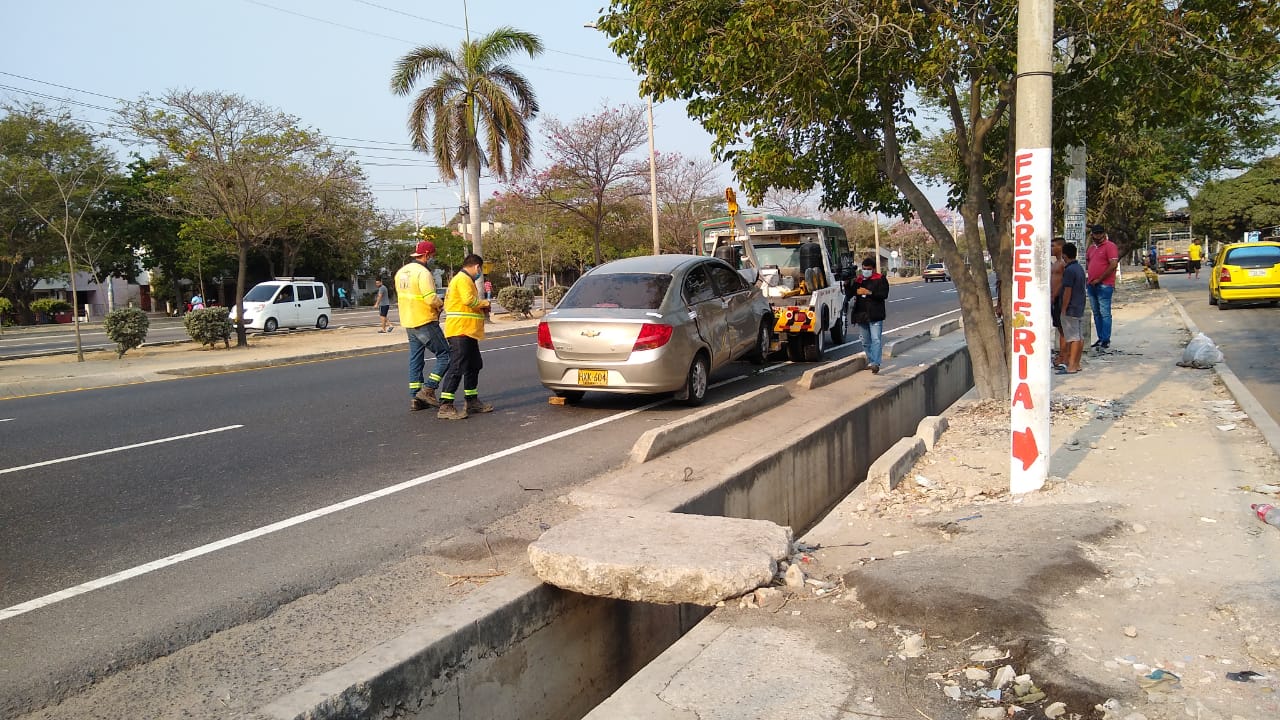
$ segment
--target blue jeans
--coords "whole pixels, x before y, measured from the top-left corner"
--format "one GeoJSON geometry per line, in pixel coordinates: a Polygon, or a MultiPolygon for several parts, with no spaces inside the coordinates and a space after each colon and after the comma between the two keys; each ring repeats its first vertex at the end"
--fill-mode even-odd
{"type": "Polygon", "coordinates": [[[409,363],[409,392],[412,397],[424,386],[424,374],[425,356],[428,349],[434,354],[436,360],[434,369],[426,379],[425,386],[433,389],[438,387],[450,363],[450,347],[438,322],[431,322],[415,328],[405,328],[408,336],[410,354],[409,363]]]}
{"type": "Polygon", "coordinates": [[[1114,291],[1114,286],[1099,284],[1087,285],[1087,292],[1092,309],[1096,334],[1096,340],[1101,343],[1110,343],[1112,327],[1112,298],[1114,291]]]}
{"type": "Polygon", "coordinates": [[[874,321],[866,324],[860,323],[856,324],[860,330],[862,344],[869,365],[881,366],[882,352],[882,341],[883,321],[874,321]]]}

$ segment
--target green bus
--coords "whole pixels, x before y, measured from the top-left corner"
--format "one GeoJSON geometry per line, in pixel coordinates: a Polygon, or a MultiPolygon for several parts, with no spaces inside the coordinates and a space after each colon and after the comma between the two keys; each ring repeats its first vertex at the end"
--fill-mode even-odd
{"type": "MultiPolygon", "coordinates": [[[[833,263],[839,263],[842,256],[850,251],[846,233],[843,227],[833,221],[809,218],[803,218],[763,213],[741,215],[740,220],[749,232],[762,232],[788,230],[821,229],[828,245],[828,253],[833,263]]],[[[701,241],[701,254],[710,255],[714,252],[716,237],[733,233],[730,217],[726,216],[702,221],[698,224],[701,241]]]]}

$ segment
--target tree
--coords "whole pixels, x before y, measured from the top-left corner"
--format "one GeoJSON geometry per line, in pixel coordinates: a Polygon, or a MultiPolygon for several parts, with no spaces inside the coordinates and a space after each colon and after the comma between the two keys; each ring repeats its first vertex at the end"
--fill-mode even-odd
{"type": "Polygon", "coordinates": [[[1246,231],[1271,230],[1262,234],[1269,237],[1280,234],[1280,156],[1265,159],[1238,177],[1206,184],[1190,203],[1190,211],[1197,230],[1204,231],[1216,242],[1240,242],[1246,231]]]}
{"type": "MultiPolygon", "coordinates": [[[[648,161],[631,156],[647,141],[644,106],[636,104],[602,108],[598,113],[581,117],[567,124],[553,118],[546,120],[544,129],[551,161],[550,169],[535,174],[525,192],[548,204],[558,207],[579,218],[591,232],[595,264],[603,262],[601,240],[606,220],[613,208],[630,198],[644,195],[649,191],[644,181],[648,176],[648,161]]],[[[669,163],[664,160],[663,173],[667,172],[669,163]]]]}
{"type": "Polygon", "coordinates": [[[124,249],[131,259],[136,256],[140,257],[143,265],[153,271],[152,298],[163,298],[171,295],[176,300],[181,298],[181,290],[177,280],[181,279],[184,256],[179,249],[180,221],[155,212],[151,207],[152,197],[167,195],[172,179],[160,164],[135,155],[126,168],[126,173],[116,176],[108,185],[103,194],[101,216],[98,222],[103,232],[113,235],[117,246],[124,249]],[[161,288],[155,276],[173,285],[161,288]]]}
{"type": "Polygon", "coordinates": [[[337,186],[346,186],[361,174],[348,154],[336,152],[320,135],[300,127],[296,118],[233,94],[171,90],[158,99],[146,98],[128,105],[120,115],[137,140],[154,145],[174,180],[166,194],[152,197],[152,208],[184,222],[184,234],[224,245],[235,253],[237,261],[236,302],[237,347],[248,346],[242,307],[249,253],[279,238],[291,226],[318,210],[316,203],[337,186]]]}
{"type": "MultiPolygon", "coordinates": [[[[1017,4],[1014,0],[979,3],[879,2],[872,0],[788,0],[745,3],[729,0],[674,4],[660,0],[614,0],[597,25],[614,39],[611,46],[644,76],[642,91],[658,99],[680,98],[714,138],[713,152],[730,162],[753,203],[772,187],[803,191],[821,185],[822,207],[883,212],[905,218],[913,211],[935,240],[957,286],[977,390],[983,398],[1009,397],[1009,324],[1012,268],[1011,220],[1014,194],[1012,108],[1015,101],[1017,4]],[[925,195],[910,162],[913,149],[933,131],[916,106],[940,110],[955,148],[950,173],[951,201],[964,217],[964,240],[958,244],[925,195]],[[999,308],[991,304],[983,249],[989,254],[998,276],[999,308]]],[[[1280,51],[1280,5],[1219,0],[1060,0],[1056,6],[1055,145],[1084,144],[1117,131],[1126,110],[1133,125],[1197,132],[1211,145],[1254,132],[1274,95],[1274,58],[1280,51]]]]}
{"type": "Polygon", "coordinates": [[[717,215],[723,202],[717,183],[718,164],[709,158],[688,159],[675,154],[663,157],[663,170],[658,176],[659,224],[662,248],[665,252],[686,253],[698,248],[699,238],[698,222],[717,215]]]}
{"type": "Polygon", "coordinates": [[[34,289],[41,280],[51,280],[62,275],[61,247],[57,236],[28,209],[25,202],[4,178],[17,178],[41,153],[39,140],[44,136],[47,126],[28,113],[6,108],[6,114],[0,121],[0,234],[0,296],[9,298],[22,323],[32,322],[35,317],[30,303],[35,300],[34,289]]]}
{"type": "MultiPolygon", "coordinates": [[[[3,155],[5,159],[0,182],[41,225],[61,241],[65,252],[73,312],[79,313],[76,256],[83,257],[96,278],[97,266],[106,246],[87,219],[96,208],[103,189],[114,172],[114,161],[108,152],[98,146],[93,135],[73,121],[65,112],[53,114],[36,104],[20,109],[6,108],[8,114],[22,116],[17,121],[27,129],[26,133],[6,134],[3,155]]],[[[74,324],[78,362],[84,361],[79,321],[74,324]]]]}
{"type": "Polygon", "coordinates": [[[434,75],[434,80],[415,95],[408,122],[414,148],[432,153],[443,180],[456,180],[456,170],[466,170],[473,251],[481,255],[481,231],[479,177],[482,164],[503,182],[528,170],[533,149],[527,126],[539,109],[535,93],[526,79],[506,62],[506,58],[521,51],[534,58],[544,49],[537,35],[503,26],[474,41],[465,39],[455,54],[440,46],[419,46],[398,60],[391,81],[391,90],[401,96],[409,95],[423,75],[434,75]]]}

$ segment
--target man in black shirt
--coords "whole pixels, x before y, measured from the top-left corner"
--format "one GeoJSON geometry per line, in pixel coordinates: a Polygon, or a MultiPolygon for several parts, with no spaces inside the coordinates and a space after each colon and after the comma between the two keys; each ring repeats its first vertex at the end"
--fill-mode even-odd
{"type": "Polygon", "coordinates": [[[875,259],[868,257],[863,260],[861,270],[846,286],[847,297],[853,299],[853,305],[850,314],[851,321],[860,328],[863,347],[872,373],[878,373],[881,365],[883,322],[886,316],[886,302],[889,292],[889,283],[883,275],[877,272],[875,259]]]}

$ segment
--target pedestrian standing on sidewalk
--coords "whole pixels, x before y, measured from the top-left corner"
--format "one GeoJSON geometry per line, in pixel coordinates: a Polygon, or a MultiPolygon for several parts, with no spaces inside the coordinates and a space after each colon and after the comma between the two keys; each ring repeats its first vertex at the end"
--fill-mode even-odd
{"type": "Polygon", "coordinates": [[[1066,262],[1063,256],[1064,238],[1060,236],[1053,238],[1051,245],[1052,258],[1051,263],[1051,321],[1058,337],[1058,347],[1051,362],[1056,368],[1065,367],[1066,355],[1066,344],[1061,320],[1062,314],[1062,308],[1060,300],[1064,270],[1066,262]]]}
{"type": "Polygon", "coordinates": [[[886,300],[889,294],[889,284],[886,278],[876,271],[876,260],[868,256],[862,262],[861,270],[848,286],[848,295],[854,300],[851,315],[852,321],[859,327],[864,351],[867,357],[868,366],[873,374],[878,373],[881,365],[883,321],[886,317],[886,300]]]}
{"type": "Polygon", "coordinates": [[[1203,254],[1202,247],[1197,240],[1193,237],[1188,249],[1188,258],[1187,274],[1189,277],[1194,273],[1195,280],[1199,278],[1203,254]]]}
{"type": "Polygon", "coordinates": [[[442,303],[437,292],[433,273],[428,266],[437,252],[432,241],[417,242],[411,261],[397,271],[395,277],[400,321],[408,336],[409,348],[409,391],[411,398],[410,411],[417,411],[441,405],[435,394],[451,362],[450,350],[439,323],[439,314],[442,303]],[[424,366],[427,349],[435,355],[435,369],[424,379],[424,366]]]}
{"type": "Polygon", "coordinates": [[[1056,374],[1074,374],[1079,372],[1083,345],[1082,324],[1085,302],[1085,272],[1078,262],[1078,251],[1075,243],[1065,243],[1062,247],[1062,252],[1065,262],[1061,279],[1061,334],[1066,346],[1063,357],[1065,364],[1057,366],[1056,374]]]}
{"type": "Polygon", "coordinates": [[[350,306],[347,296],[347,292],[344,287],[340,286],[336,290],[339,303],[339,308],[349,308],[350,306]]]}
{"type": "Polygon", "coordinates": [[[1086,251],[1087,292],[1092,309],[1097,338],[1091,347],[1106,349],[1110,347],[1112,331],[1112,315],[1111,308],[1119,259],[1118,247],[1108,238],[1105,228],[1101,225],[1092,225],[1091,236],[1092,243],[1086,251]]]}
{"type": "Polygon", "coordinates": [[[386,333],[390,332],[392,328],[389,323],[389,317],[390,301],[388,288],[384,284],[381,278],[376,278],[375,281],[376,292],[374,304],[377,306],[380,314],[381,327],[378,333],[386,333]]]}
{"type": "Polygon", "coordinates": [[[466,418],[471,413],[487,413],[493,410],[492,405],[482,402],[478,396],[478,377],[483,364],[478,342],[484,338],[484,326],[490,302],[481,298],[476,282],[482,273],[483,261],[479,255],[471,254],[464,258],[461,272],[456,273],[450,282],[444,302],[445,319],[445,335],[449,343],[452,360],[441,386],[439,418],[453,420],[466,418]],[[461,409],[455,407],[454,400],[459,384],[463,386],[465,403],[461,409]]]}

